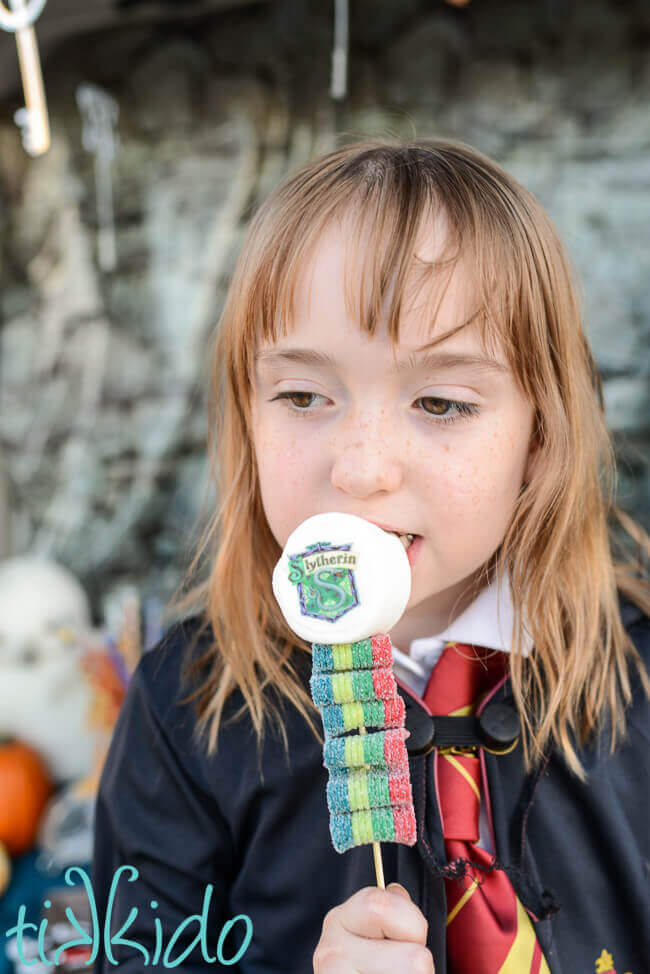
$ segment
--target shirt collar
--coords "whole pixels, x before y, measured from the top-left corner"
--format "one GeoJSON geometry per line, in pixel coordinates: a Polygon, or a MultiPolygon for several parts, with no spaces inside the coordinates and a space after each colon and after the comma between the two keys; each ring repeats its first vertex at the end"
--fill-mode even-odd
{"type": "MultiPolygon", "coordinates": [[[[511,652],[514,630],[514,613],[509,573],[504,572],[503,583],[500,587],[494,581],[485,586],[473,602],[445,629],[437,634],[412,640],[408,655],[393,645],[394,656],[404,669],[410,670],[415,674],[422,673],[422,666],[430,670],[438,660],[446,643],[452,641],[483,646],[488,648],[507,652],[511,652]]],[[[522,635],[522,651],[524,656],[528,655],[534,645],[525,624],[522,635]]]]}

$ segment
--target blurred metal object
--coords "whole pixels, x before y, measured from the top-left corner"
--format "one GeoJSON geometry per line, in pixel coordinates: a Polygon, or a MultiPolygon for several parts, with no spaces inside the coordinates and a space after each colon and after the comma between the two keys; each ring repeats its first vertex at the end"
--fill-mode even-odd
{"type": "MultiPolygon", "coordinates": [[[[272,0],[185,0],[181,3],[171,3],[166,0],[133,0],[129,4],[119,3],[114,0],[57,0],[44,9],[38,25],[39,46],[44,64],[61,42],[85,35],[112,31],[116,28],[121,28],[145,25],[190,23],[203,18],[210,14],[265,4],[270,6],[272,0]]],[[[2,31],[0,21],[0,102],[12,96],[16,90],[15,73],[11,61],[10,40],[2,31]]],[[[1,17],[8,25],[4,30],[13,32],[15,22],[22,23],[25,15],[20,13],[20,21],[8,19],[5,0],[1,17]]],[[[29,0],[28,7],[30,14],[36,7],[37,0],[29,0]]],[[[44,0],[38,0],[42,11],[44,0]]]]}
{"type": "Polygon", "coordinates": [[[334,0],[334,45],[332,53],[332,68],[330,94],[332,98],[339,100],[344,98],[347,93],[347,79],[349,32],[349,7],[348,0],[334,0]]]}
{"type": "Polygon", "coordinates": [[[31,25],[37,19],[44,8],[47,0],[30,0],[26,3],[22,0],[22,2],[16,2],[16,0],[10,0],[12,11],[8,10],[0,0],[0,28],[9,32],[17,32],[31,25]]]}
{"type": "Polygon", "coordinates": [[[95,180],[98,223],[98,263],[102,271],[113,271],[116,265],[116,250],[111,168],[119,143],[119,137],[115,130],[119,116],[119,106],[116,100],[105,91],[97,86],[87,83],[82,83],[77,87],[76,96],[77,104],[82,115],[82,142],[85,149],[95,156],[95,180]]]}
{"type": "Polygon", "coordinates": [[[19,63],[25,100],[25,107],[18,110],[14,115],[15,122],[20,127],[24,148],[32,157],[44,154],[50,148],[50,137],[49,122],[39,55],[33,24],[45,6],[46,0],[10,0],[11,12],[0,1],[0,27],[7,32],[15,32],[19,63]]]}
{"type": "Polygon", "coordinates": [[[0,442],[0,559],[5,558],[10,556],[12,550],[11,495],[9,471],[3,456],[2,444],[0,442]]]}

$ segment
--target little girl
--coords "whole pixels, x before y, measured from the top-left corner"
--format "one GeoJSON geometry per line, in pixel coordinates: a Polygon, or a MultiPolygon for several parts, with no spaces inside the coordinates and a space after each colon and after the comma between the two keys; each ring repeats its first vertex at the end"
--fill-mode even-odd
{"type": "Polygon", "coordinates": [[[547,216],[533,197],[494,163],[460,143],[421,141],[351,144],[305,166],[265,201],[253,220],[236,267],[213,351],[210,441],[219,502],[189,572],[194,586],[179,604],[187,616],[140,662],[114,732],[98,795],[93,883],[101,934],[96,970],[232,967],[246,974],[422,974],[436,970],[480,974],[650,971],[648,912],[648,657],[650,653],[650,586],[640,550],[650,551],[650,538],[614,504],[616,472],[598,372],[586,340],[565,254],[547,216]],[[330,842],[321,720],[309,696],[310,648],[289,631],[271,591],[272,570],[290,533],[310,515],[330,511],[355,514],[403,537],[411,563],[412,591],[405,613],[391,633],[399,689],[407,705],[408,752],[417,823],[417,845],[382,844],[386,889],[377,888],[370,845],[337,854],[330,842]],[[518,727],[505,747],[477,739],[464,747],[432,745],[435,716],[473,713],[500,703],[518,727]],[[479,680],[465,700],[454,667],[461,659],[479,680]],[[636,560],[627,553],[614,518],[639,545],[636,560]],[[462,798],[451,798],[449,775],[467,786],[462,798]]]}

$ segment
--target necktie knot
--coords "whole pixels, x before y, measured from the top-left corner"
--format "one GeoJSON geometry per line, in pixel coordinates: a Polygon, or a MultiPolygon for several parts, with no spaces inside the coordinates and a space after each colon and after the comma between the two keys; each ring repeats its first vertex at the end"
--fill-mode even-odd
{"type": "Polygon", "coordinates": [[[450,641],[446,646],[438,662],[432,671],[423,698],[433,714],[459,716],[473,713],[480,701],[506,672],[507,654],[478,646],[450,641]]]}

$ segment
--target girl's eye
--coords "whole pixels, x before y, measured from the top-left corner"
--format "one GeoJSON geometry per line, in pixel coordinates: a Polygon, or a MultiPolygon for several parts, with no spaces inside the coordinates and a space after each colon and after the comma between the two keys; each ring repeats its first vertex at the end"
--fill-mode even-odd
{"type": "Polygon", "coordinates": [[[439,423],[447,424],[478,415],[480,411],[480,407],[478,405],[461,401],[456,401],[434,397],[422,397],[416,401],[425,404],[435,404],[432,411],[425,405],[422,411],[424,412],[427,418],[439,423]],[[456,413],[448,413],[449,407],[453,407],[456,413]],[[444,407],[444,412],[439,412],[439,406],[444,407]]]}
{"type": "Polygon", "coordinates": [[[301,391],[288,391],[280,393],[270,401],[282,400],[286,400],[289,410],[299,414],[304,414],[308,412],[311,402],[304,400],[324,399],[324,397],[314,393],[301,391]],[[297,399],[297,403],[292,401],[297,399]]]}
{"type": "MultiPolygon", "coordinates": [[[[422,397],[415,402],[425,404],[421,410],[429,421],[439,424],[447,424],[478,415],[481,408],[476,404],[433,397],[422,397]],[[429,409],[429,404],[434,404],[433,409],[429,409]],[[450,407],[456,411],[450,413],[450,407]]],[[[286,391],[280,393],[270,401],[286,400],[288,409],[298,415],[306,415],[314,411],[309,408],[316,399],[325,399],[325,397],[314,393],[302,391],[286,391]]]]}

